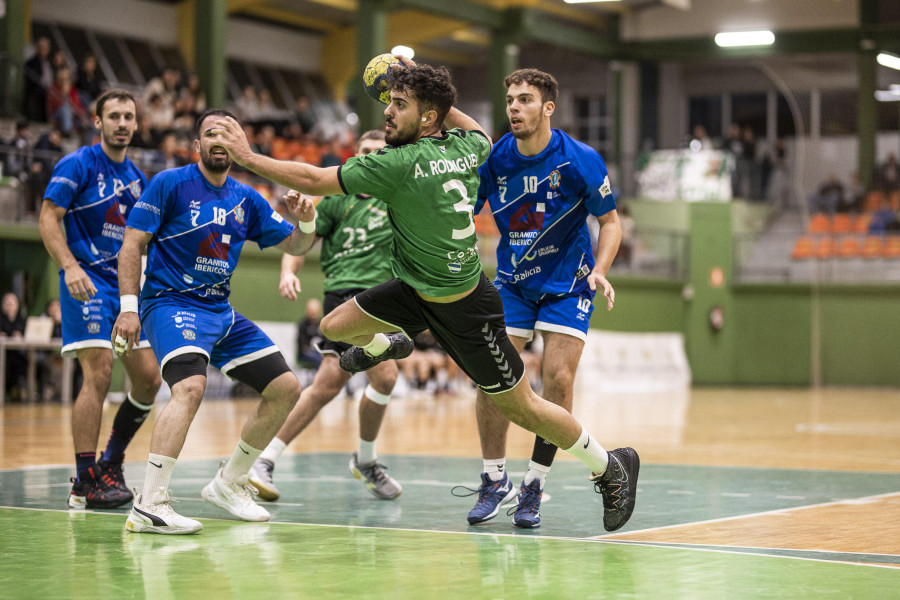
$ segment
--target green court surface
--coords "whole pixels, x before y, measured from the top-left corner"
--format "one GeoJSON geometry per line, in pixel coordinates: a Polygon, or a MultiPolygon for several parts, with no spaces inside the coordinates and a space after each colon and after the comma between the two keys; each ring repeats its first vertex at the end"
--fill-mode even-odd
{"type": "MultiPolygon", "coordinates": [[[[517,530],[504,512],[487,524],[470,528],[464,518],[475,500],[451,495],[453,485],[476,485],[480,463],[471,459],[400,456],[381,457],[405,489],[396,501],[375,500],[348,472],[346,454],[285,455],[274,473],[283,501],[265,505],[273,515],[270,523],[243,523],[225,519],[225,513],[200,499],[199,491],[215,472],[217,460],[179,461],[172,484],[176,511],[204,522],[203,532],[188,537],[128,533],[123,529],[126,511],[66,511],[70,466],[0,471],[0,598],[27,598],[490,598],[900,598],[900,557],[893,555],[839,553],[804,550],[742,548],[738,539],[726,547],[605,540],[601,521],[602,505],[579,463],[558,460],[547,486],[541,529],[517,530]]],[[[894,493],[900,490],[900,474],[838,472],[675,466],[644,464],[641,471],[637,509],[624,532],[646,531],[649,540],[653,529],[894,493]]],[[[132,485],[141,483],[144,463],[126,464],[126,476],[132,485]]]]}

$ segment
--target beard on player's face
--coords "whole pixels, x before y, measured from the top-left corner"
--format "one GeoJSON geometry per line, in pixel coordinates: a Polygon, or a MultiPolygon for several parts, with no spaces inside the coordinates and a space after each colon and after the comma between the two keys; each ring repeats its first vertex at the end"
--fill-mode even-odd
{"type": "Polygon", "coordinates": [[[221,146],[213,146],[206,150],[201,144],[200,151],[200,159],[205,168],[209,171],[215,173],[219,173],[227,171],[232,166],[232,160],[221,146]]]}
{"type": "Polygon", "coordinates": [[[417,122],[413,121],[405,125],[397,123],[389,115],[386,119],[386,130],[385,141],[392,146],[400,146],[414,142],[418,133],[418,127],[417,122]]]}

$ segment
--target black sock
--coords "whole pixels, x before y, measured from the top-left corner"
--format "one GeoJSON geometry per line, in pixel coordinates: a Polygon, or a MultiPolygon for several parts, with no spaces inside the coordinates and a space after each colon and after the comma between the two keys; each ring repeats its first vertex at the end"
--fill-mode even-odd
{"type": "Polygon", "coordinates": [[[132,401],[129,395],[121,405],[115,417],[108,443],[101,460],[108,461],[112,458],[114,462],[121,462],[124,457],[125,450],[136,432],[149,414],[150,409],[144,409],[137,406],[132,401]]]}
{"type": "Polygon", "coordinates": [[[96,452],[90,452],[86,453],[75,453],[76,467],[76,475],[86,470],[95,464],[96,460],[96,452]]]}
{"type": "Polygon", "coordinates": [[[547,467],[551,466],[558,448],[553,444],[547,441],[543,438],[539,436],[536,436],[531,460],[539,464],[547,467]]]}

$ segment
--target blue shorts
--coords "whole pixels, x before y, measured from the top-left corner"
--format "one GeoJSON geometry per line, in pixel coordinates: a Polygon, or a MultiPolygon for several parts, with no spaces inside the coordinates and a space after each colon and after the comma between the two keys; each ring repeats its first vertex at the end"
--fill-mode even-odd
{"type": "MultiPolygon", "coordinates": [[[[64,271],[60,270],[60,280],[59,287],[63,342],[62,355],[68,357],[74,357],[79,349],[98,347],[112,349],[111,336],[113,325],[121,308],[117,280],[98,276],[85,269],[97,290],[94,297],[84,302],[78,301],[71,296],[65,283],[64,271]]],[[[146,337],[142,332],[137,348],[150,348],[146,337]]]]}
{"type": "Polygon", "coordinates": [[[532,340],[535,330],[557,332],[572,336],[585,341],[593,309],[593,299],[595,292],[586,287],[581,293],[564,296],[555,296],[549,295],[535,296],[523,292],[515,285],[498,278],[494,282],[501,296],[508,334],[532,340]]]}
{"type": "Polygon", "coordinates": [[[281,351],[258,326],[236,311],[229,305],[221,312],[201,308],[181,302],[177,303],[163,300],[154,302],[148,307],[142,306],[142,327],[155,353],[162,370],[170,359],[183,354],[198,353],[207,357],[209,363],[226,374],[233,368],[281,351]]]}

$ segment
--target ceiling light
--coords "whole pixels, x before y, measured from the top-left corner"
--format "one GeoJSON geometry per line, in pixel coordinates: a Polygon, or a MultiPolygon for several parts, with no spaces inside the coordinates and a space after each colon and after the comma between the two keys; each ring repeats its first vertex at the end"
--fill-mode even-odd
{"type": "Polygon", "coordinates": [[[890,68],[900,70],[900,57],[889,53],[881,52],[876,57],[876,61],[881,65],[890,68]]]}
{"type": "Polygon", "coordinates": [[[718,46],[723,47],[758,46],[770,45],[774,43],[775,37],[773,31],[764,30],[759,31],[722,32],[715,35],[715,42],[718,46]]]}

